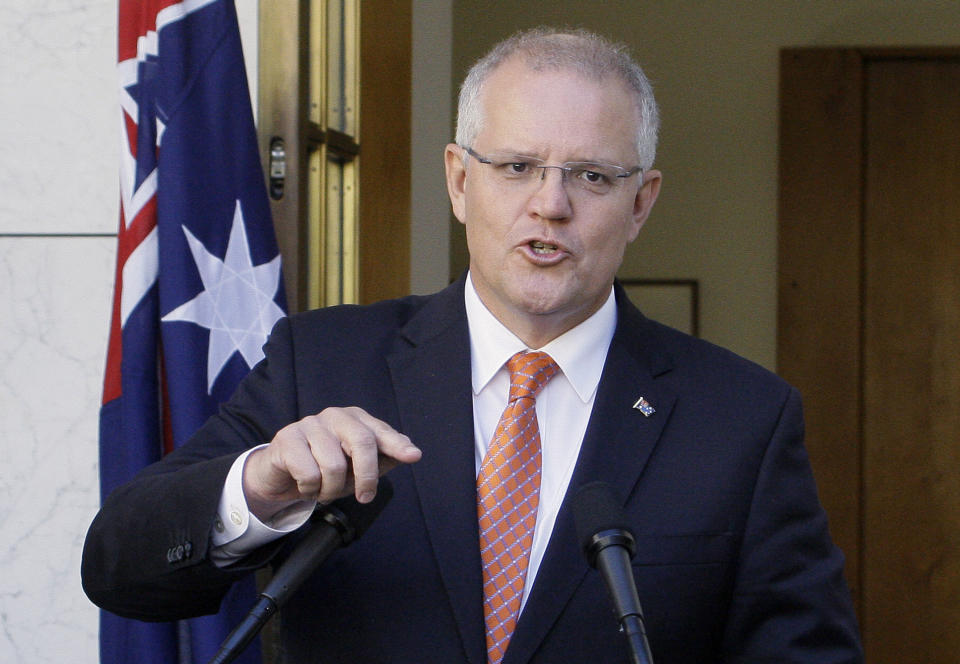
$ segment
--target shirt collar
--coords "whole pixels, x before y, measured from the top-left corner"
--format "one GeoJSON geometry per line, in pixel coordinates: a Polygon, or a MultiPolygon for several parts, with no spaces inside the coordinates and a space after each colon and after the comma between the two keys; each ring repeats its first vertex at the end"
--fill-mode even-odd
{"type": "MultiPolygon", "coordinates": [[[[585,321],[538,349],[549,354],[555,361],[582,401],[586,404],[593,396],[599,382],[609,345],[616,327],[617,311],[613,288],[602,307],[585,321]]],[[[471,346],[472,387],[475,395],[480,392],[513,354],[527,349],[526,345],[494,316],[481,301],[468,274],[465,286],[465,303],[471,346]]]]}

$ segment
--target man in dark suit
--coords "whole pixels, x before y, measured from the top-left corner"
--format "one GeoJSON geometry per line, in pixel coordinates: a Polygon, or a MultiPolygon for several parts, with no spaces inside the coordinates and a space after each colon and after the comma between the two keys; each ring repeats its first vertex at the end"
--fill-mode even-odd
{"type": "Polygon", "coordinates": [[[279,322],[265,348],[266,355],[226,406],[189,443],[110,496],[91,528],[84,554],[83,585],[95,603],[134,619],[167,620],[213,612],[233,581],[272,560],[316,504],[352,494],[367,503],[376,491],[378,477],[389,471],[396,495],[362,539],[332,557],[292,599],[281,615],[281,646],[289,662],[628,662],[628,655],[599,574],[587,566],[574,531],[569,498],[579,486],[596,479],[607,481],[622,500],[638,545],[633,568],[656,662],[858,662],[862,657],[839,552],[831,542],[804,450],[800,402],[796,391],[765,370],[720,349],[648,320],[631,305],[613,279],[627,245],[635,239],[657,198],[661,174],[653,169],[658,113],[646,78],[624,52],[592,34],[543,31],[515,34],[473,67],[461,91],[456,143],[445,148],[447,181],[454,212],[466,228],[471,268],[457,283],[432,296],[309,312],[279,322]],[[513,381],[506,360],[534,349],[547,354],[558,371],[536,395],[536,525],[524,542],[517,597],[505,631],[489,626],[487,557],[481,554],[477,481],[499,442],[498,422],[513,381]]]}

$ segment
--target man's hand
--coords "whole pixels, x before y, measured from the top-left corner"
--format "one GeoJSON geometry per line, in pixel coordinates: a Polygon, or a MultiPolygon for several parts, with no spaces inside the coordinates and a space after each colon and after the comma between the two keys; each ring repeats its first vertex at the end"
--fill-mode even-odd
{"type": "Polygon", "coordinates": [[[247,458],[243,473],[243,487],[250,510],[264,522],[283,509],[301,500],[328,502],[355,492],[358,501],[365,504],[374,498],[379,476],[401,463],[414,463],[420,459],[421,451],[410,442],[409,438],[360,408],[329,408],[289,425],[278,432],[268,446],[254,452],[247,458]]]}

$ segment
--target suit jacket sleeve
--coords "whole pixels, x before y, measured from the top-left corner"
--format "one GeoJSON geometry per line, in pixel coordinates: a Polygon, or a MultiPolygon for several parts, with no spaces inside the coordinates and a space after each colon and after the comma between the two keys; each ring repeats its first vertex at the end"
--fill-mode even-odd
{"type": "Polygon", "coordinates": [[[234,581],[264,564],[280,546],[279,542],[226,569],[217,568],[209,559],[210,536],[225,478],[234,460],[246,449],[271,440],[276,431],[297,418],[293,350],[288,320],[279,321],[265,348],[266,358],[247,376],[229,402],[183,446],[139,473],[135,478],[108,496],[87,533],[81,568],[83,588],[94,603],[119,615],[145,620],[171,620],[217,612],[221,599],[234,581]]]}
{"type": "Polygon", "coordinates": [[[803,422],[799,394],[792,388],[760,465],[745,528],[725,635],[725,650],[728,662],[862,662],[862,656],[854,613],[843,575],[843,555],[833,544],[828,532],[826,516],[819,503],[803,440],[803,422]]]}

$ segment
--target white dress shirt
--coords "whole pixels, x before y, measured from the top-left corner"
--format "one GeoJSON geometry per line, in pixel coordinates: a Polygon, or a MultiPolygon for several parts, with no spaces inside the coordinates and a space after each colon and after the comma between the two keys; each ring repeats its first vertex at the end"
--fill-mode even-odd
{"type": "MultiPolygon", "coordinates": [[[[562,370],[537,395],[536,407],[541,439],[542,461],[540,498],[527,577],[521,607],[525,604],[552,532],[554,523],[572,474],[592,409],[601,373],[616,324],[616,305],[612,289],[605,304],[590,318],[537,350],[548,353],[562,370]]],[[[509,373],[504,363],[516,352],[527,350],[525,344],[494,317],[481,301],[468,274],[465,291],[465,301],[471,346],[471,361],[474,414],[475,458],[477,473],[500,417],[507,403],[509,392],[509,373]]],[[[311,516],[315,503],[305,502],[283,511],[267,524],[249,512],[242,490],[242,469],[250,450],[235,461],[225,483],[212,536],[211,558],[218,565],[224,566],[247,555],[258,547],[300,527],[311,516]]]]}
{"type": "MultiPolygon", "coordinates": [[[[605,304],[590,318],[537,350],[548,353],[561,369],[536,396],[536,410],[540,433],[542,460],[539,504],[521,610],[527,600],[552,532],[556,517],[570,481],[588,423],[606,356],[616,325],[616,305],[612,289],[605,304]]],[[[478,472],[501,415],[508,402],[510,383],[506,362],[513,354],[529,348],[493,316],[481,301],[468,277],[465,292],[466,309],[471,343],[471,354],[476,466],[478,472]]]]}

